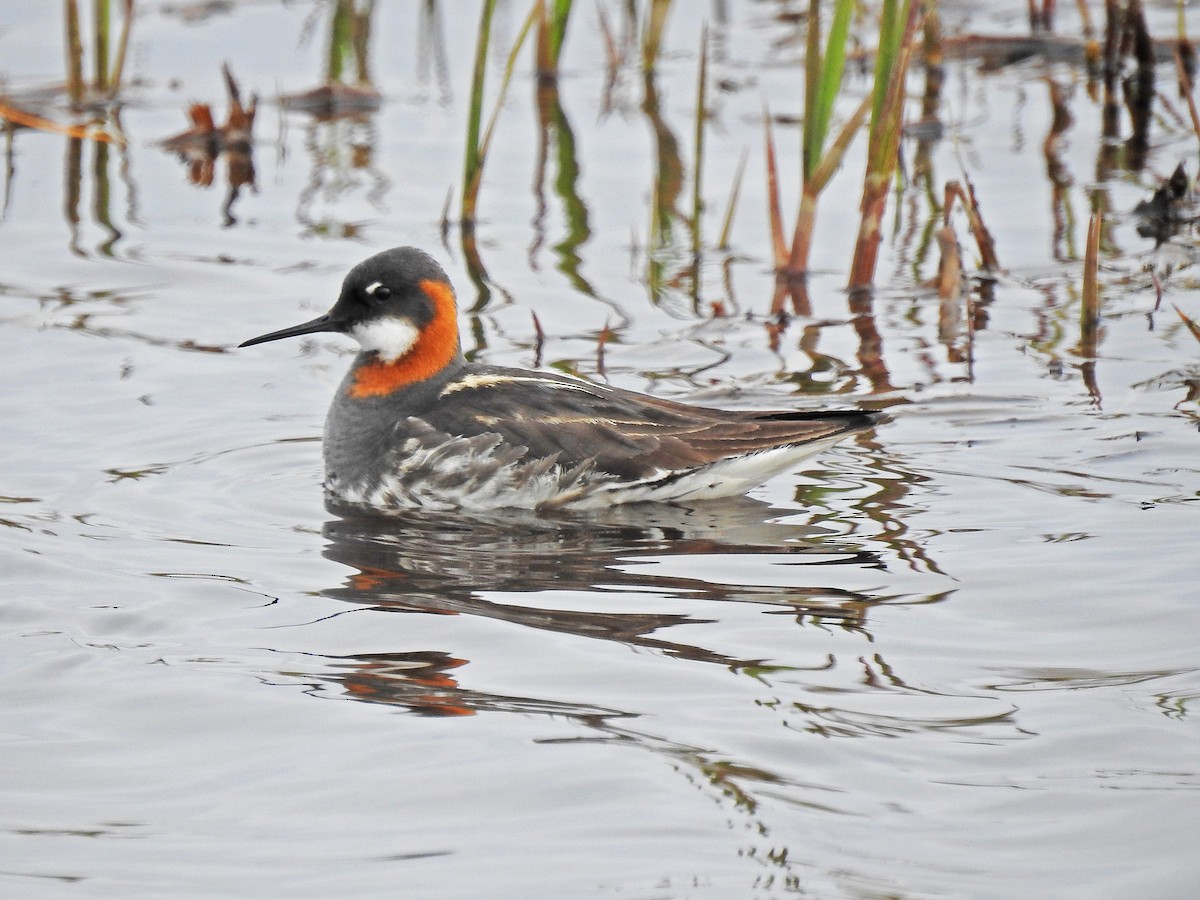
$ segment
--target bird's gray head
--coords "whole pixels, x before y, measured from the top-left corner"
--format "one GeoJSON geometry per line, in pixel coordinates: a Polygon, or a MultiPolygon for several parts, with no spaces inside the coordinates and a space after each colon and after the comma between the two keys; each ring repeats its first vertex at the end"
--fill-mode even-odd
{"type": "Polygon", "coordinates": [[[253,338],[238,346],[244,347],[290,337],[323,332],[344,333],[354,338],[366,352],[374,352],[382,362],[393,362],[404,357],[421,344],[440,357],[458,350],[457,313],[453,290],[443,269],[432,257],[415,247],[399,247],[378,253],[355,266],[344,280],[339,298],[329,312],[311,321],[253,338]]]}

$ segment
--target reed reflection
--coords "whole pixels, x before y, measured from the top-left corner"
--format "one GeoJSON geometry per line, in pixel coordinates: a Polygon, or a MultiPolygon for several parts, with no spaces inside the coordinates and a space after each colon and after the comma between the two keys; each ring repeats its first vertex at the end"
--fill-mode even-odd
{"type": "Polygon", "coordinates": [[[597,291],[580,271],[583,261],[579,251],[592,236],[588,208],[578,191],[581,168],[577,153],[577,138],[564,109],[556,79],[538,78],[536,90],[536,101],[538,116],[538,134],[534,182],[535,215],[532,222],[532,241],[528,255],[533,265],[547,237],[546,220],[548,206],[545,187],[549,177],[549,164],[551,157],[555,165],[555,175],[551,183],[562,209],[561,214],[567,233],[552,246],[558,258],[557,267],[569,280],[574,290],[585,296],[594,297],[597,291]]]}
{"type": "Polygon", "coordinates": [[[668,259],[679,252],[675,231],[677,223],[691,230],[687,219],[678,207],[684,186],[684,166],[680,153],[679,141],[661,112],[661,102],[654,71],[650,69],[644,73],[641,111],[650,125],[654,146],[654,170],[650,208],[651,217],[648,237],[646,282],[652,303],[658,305],[667,299],[668,289],[676,278],[668,269],[668,259]]]}
{"type": "Polygon", "coordinates": [[[97,247],[98,254],[111,257],[124,234],[112,215],[111,148],[116,148],[117,172],[127,191],[128,220],[136,222],[136,191],[129,175],[130,167],[127,143],[121,120],[123,76],[133,17],[132,2],[124,6],[116,48],[112,43],[118,32],[113,29],[110,4],[96,3],[93,13],[91,41],[86,41],[77,0],[67,0],[63,5],[65,81],[12,95],[0,84],[0,118],[6,134],[5,177],[3,212],[7,215],[15,172],[14,137],[21,128],[66,136],[63,199],[63,212],[69,231],[69,251],[78,256],[87,256],[81,246],[84,140],[93,145],[92,185],[93,189],[92,220],[105,233],[97,247]],[[93,79],[85,78],[85,42],[92,57],[93,79]],[[62,123],[60,104],[65,100],[73,122],[62,123]]]}
{"type": "Polygon", "coordinates": [[[322,209],[324,204],[333,209],[362,188],[369,204],[378,211],[391,182],[376,163],[377,126],[372,118],[381,106],[381,96],[374,86],[371,73],[370,44],[374,3],[369,0],[338,0],[329,9],[323,79],[316,88],[282,97],[280,103],[286,111],[308,115],[311,120],[304,133],[304,146],[311,163],[308,179],[297,199],[296,217],[306,235],[353,239],[361,236],[362,223],[340,218],[322,209]]]}

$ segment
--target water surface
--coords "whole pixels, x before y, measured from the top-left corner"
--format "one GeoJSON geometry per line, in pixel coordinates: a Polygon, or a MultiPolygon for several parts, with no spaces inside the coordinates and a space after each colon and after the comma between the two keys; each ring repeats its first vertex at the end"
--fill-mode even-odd
{"type": "MultiPolygon", "coordinates": [[[[240,2],[223,7],[145,5],[138,15],[119,149],[29,129],[12,134],[0,240],[3,480],[0,484],[0,892],[14,896],[831,897],[1187,896],[1196,879],[1200,598],[1196,586],[1200,348],[1170,305],[1200,319],[1193,230],[1155,250],[1128,213],[1196,146],[1182,119],[1164,115],[1144,168],[1100,168],[1100,113],[1081,67],[1042,55],[998,67],[967,54],[949,60],[931,183],[971,177],[1006,271],[955,306],[922,285],[937,269],[925,235],[938,216],[916,180],[899,198],[870,311],[853,310],[843,293],[861,180],[862,138],[820,208],[808,313],[771,328],[772,273],[762,169],[762,98],[782,117],[798,115],[801,78],[796,27],[763,2],[705,6],[714,35],[705,167],[705,251],[698,290],[688,282],[687,190],[677,196],[675,227],[647,254],[655,178],[676,163],[690,192],[700,15],[672,10],[652,108],[632,59],[610,91],[595,9],[582,4],[571,20],[548,170],[538,176],[538,128],[529,63],[518,64],[481,193],[480,254],[490,276],[486,297],[474,286],[455,230],[441,243],[445,193],[458,184],[477,10],[452,4],[381,3],[371,26],[372,75],[384,99],[374,115],[326,122],[275,101],[321,83],[328,6],[240,2]],[[479,361],[556,367],[633,388],[720,406],[887,406],[893,421],[734,502],[550,517],[358,516],[325,509],[320,490],[320,424],[351,347],[335,336],[233,352],[242,339],[313,316],[332,302],[345,269],[373,251],[402,242],[434,251],[459,288],[465,346],[479,361]],[[255,183],[231,192],[222,158],[207,189],[157,143],[184,128],[188,101],[225,105],[221,61],[262,98],[254,135],[255,183]],[[1079,297],[1087,214],[1101,193],[1108,206],[1100,334],[1093,350],[1081,342],[1079,297]],[[750,154],[729,254],[714,250],[734,168],[750,154]],[[865,315],[883,349],[863,358],[865,315]]],[[[13,4],[0,38],[5,86],[15,97],[61,79],[58,8],[13,4]]],[[[947,4],[948,33],[1027,34],[1023,16],[947,4]]],[[[493,92],[525,9],[502,3],[488,86],[493,92]]],[[[787,215],[795,201],[796,128],[776,124],[787,215]]],[[[1173,6],[1149,11],[1156,35],[1173,34],[1173,6]]],[[[1058,34],[1081,30],[1062,8],[1058,34]]],[[[615,28],[624,5],[600,4],[615,28]]]]}

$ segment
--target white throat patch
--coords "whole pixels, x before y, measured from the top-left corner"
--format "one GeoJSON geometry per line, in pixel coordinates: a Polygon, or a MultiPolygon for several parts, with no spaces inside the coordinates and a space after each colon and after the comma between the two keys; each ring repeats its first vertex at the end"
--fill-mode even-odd
{"type": "Polygon", "coordinates": [[[419,329],[409,320],[395,317],[382,317],[356,326],[348,332],[359,344],[364,351],[375,351],[384,362],[393,362],[406,354],[416,343],[420,335],[419,329]]]}

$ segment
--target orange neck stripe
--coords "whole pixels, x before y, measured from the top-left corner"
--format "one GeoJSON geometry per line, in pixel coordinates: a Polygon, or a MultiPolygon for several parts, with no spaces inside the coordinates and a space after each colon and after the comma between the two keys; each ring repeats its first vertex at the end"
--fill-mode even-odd
{"type": "Polygon", "coordinates": [[[413,383],[423,381],[435,375],[451,363],[457,354],[459,345],[454,294],[448,283],[424,279],[419,286],[434,305],[433,317],[409,351],[395,361],[389,362],[376,361],[366,363],[355,371],[349,395],[358,399],[385,395],[413,383]]]}

